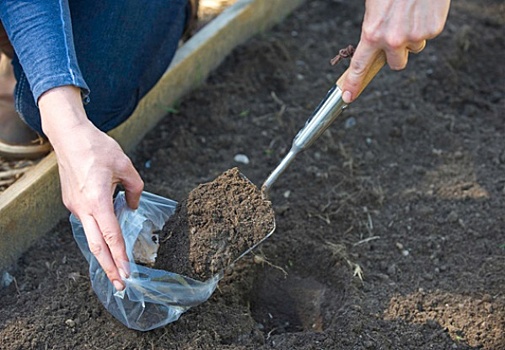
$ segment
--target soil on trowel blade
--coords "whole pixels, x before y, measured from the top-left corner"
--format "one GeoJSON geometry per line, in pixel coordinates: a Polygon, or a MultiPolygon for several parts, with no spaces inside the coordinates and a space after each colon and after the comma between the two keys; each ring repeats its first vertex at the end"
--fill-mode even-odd
{"type": "Polygon", "coordinates": [[[188,198],[179,203],[175,212],[166,223],[161,233],[160,246],[155,266],[157,268],[174,272],[201,280],[206,280],[227,267],[244,252],[265,237],[274,227],[274,213],[270,201],[264,199],[260,190],[240,173],[237,167],[225,172],[211,182],[200,185],[189,193],[188,198]]]}

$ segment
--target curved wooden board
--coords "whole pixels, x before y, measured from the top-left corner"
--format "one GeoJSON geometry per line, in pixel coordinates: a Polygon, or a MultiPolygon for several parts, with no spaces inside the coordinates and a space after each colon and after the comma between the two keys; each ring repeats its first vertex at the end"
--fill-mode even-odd
{"type": "MultiPolygon", "coordinates": [[[[235,47],[259,32],[264,31],[280,21],[305,1],[303,0],[239,0],[227,9],[198,32],[179,49],[171,65],[156,86],[148,93],[128,120],[110,133],[122,146],[127,151],[132,150],[153,127],[166,115],[168,110],[185,94],[203,82],[207,77],[225,58],[235,47]]],[[[57,222],[69,214],[63,205],[60,196],[60,189],[57,166],[54,154],[50,154],[0,195],[0,271],[7,268],[38,238],[55,226],[57,222]]]]}

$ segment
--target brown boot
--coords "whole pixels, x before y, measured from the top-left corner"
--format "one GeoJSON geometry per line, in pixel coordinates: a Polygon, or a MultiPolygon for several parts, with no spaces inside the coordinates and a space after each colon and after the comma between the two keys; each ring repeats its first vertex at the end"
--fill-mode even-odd
{"type": "Polygon", "coordinates": [[[182,41],[184,42],[188,40],[192,37],[197,27],[198,19],[199,0],[188,0],[189,12],[189,16],[184,32],[182,36],[182,41]]]}
{"type": "Polygon", "coordinates": [[[15,109],[14,102],[14,87],[16,82],[14,77],[11,63],[9,58],[4,54],[0,52],[0,157],[7,159],[33,159],[42,157],[50,151],[51,147],[48,141],[42,138],[22,121],[19,117],[15,109]]]}

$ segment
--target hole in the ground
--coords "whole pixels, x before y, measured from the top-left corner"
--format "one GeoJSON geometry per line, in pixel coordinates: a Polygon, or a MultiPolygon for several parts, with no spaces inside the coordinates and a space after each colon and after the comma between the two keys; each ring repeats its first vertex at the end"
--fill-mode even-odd
{"type": "Polygon", "coordinates": [[[263,276],[257,280],[256,288],[253,294],[251,305],[252,316],[260,326],[264,332],[287,333],[306,331],[322,332],[323,328],[323,311],[322,309],[327,287],[316,280],[312,277],[305,278],[292,274],[286,275],[280,271],[275,269],[267,268],[264,272],[263,276]]]}
{"type": "Polygon", "coordinates": [[[255,277],[249,296],[251,315],[265,335],[300,332],[322,332],[340,315],[352,277],[344,250],[336,249],[337,246],[327,243],[305,241],[301,245],[291,244],[278,244],[269,248],[265,255],[265,263],[255,277]],[[288,261],[268,261],[268,257],[290,256],[288,261]]]}

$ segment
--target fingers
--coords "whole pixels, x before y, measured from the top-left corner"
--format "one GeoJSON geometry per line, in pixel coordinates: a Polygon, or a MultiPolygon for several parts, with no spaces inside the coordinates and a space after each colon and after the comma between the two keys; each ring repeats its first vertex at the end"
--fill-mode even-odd
{"type": "MultiPolygon", "coordinates": [[[[119,223],[114,211],[112,196],[113,188],[109,191],[104,191],[92,200],[89,201],[89,208],[93,208],[84,215],[77,215],[81,221],[87,238],[90,251],[96,258],[110,280],[117,290],[123,290],[125,286],[122,280],[128,277],[129,273],[128,257],[126,251],[124,240],[119,223]]],[[[130,195],[130,202],[128,205],[135,208],[138,207],[139,198],[143,188],[143,182],[129,159],[125,156],[126,161],[119,167],[120,173],[124,174],[123,178],[116,181],[122,182],[126,189],[125,193],[130,195]]]]}
{"type": "MultiPolygon", "coordinates": [[[[89,228],[92,230],[89,233],[87,227],[83,226],[88,238],[88,243],[91,251],[95,256],[116,289],[120,290],[124,289],[124,284],[120,279],[129,276],[128,262],[123,235],[113,208],[112,197],[98,199],[99,205],[90,220],[89,228]]],[[[128,206],[134,210],[138,207],[144,184],[140,176],[129,159],[126,155],[119,166],[121,176],[118,180],[123,186],[125,190],[125,195],[128,206]]]]}
{"type": "Polygon", "coordinates": [[[124,290],[124,285],[121,274],[126,278],[126,273],[123,266],[128,261],[124,249],[124,243],[115,214],[112,219],[105,214],[95,218],[89,215],[79,218],[82,224],[87,238],[89,248],[91,252],[96,258],[108,277],[111,281],[117,290],[124,290]]]}
{"type": "Polygon", "coordinates": [[[126,201],[128,205],[131,209],[137,209],[139,204],[141,194],[144,188],[144,184],[139,174],[134,167],[129,158],[127,163],[120,179],[119,179],[123,186],[125,190],[125,195],[126,201]]]}
{"type": "Polygon", "coordinates": [[[342,97],[345,103],[350,103],[355,100],[364,82],[367,73],[375,57],[381,51],[374,48],[370,45],[358,45],[355,52],[351,60],[350,65],[341,87],[343,93],[342,97]]]}
{"type": "Polygon", "coordinates": [[[409,52],[416,54],[421,53],[419,52],[423,51],[426,46],[426,40],[422,40],[422,41],[415,43],[408,44],[406,48],[409,52]]]}
{"type": "Polygon", "coordinates": [[[121,277],[126,277],[127,274],[123,266],[128,260],[126,253],[124,240],[121,231],[118,221],[113,209],[112,199],[108,204],[102,207],[94,216],[96,222],[105,242],[106,243],[121,277]]]}
{"type": "MultiPolygon", "coordinates": [[[[355,100],[362,88],[365,78],[375,59],[381,50],[372,45],[358,45],[350,64],[343,83],[341,87],[343,91],[343,101],[348,104],[355,100]]],[[[410,52],[417,54],[426,48],[426,39],[418,42],[413,42],[399,48],[392,49],[391,46],[384,50],[389,67],[393,70],[401,70],[406,67],[408,60],[408,56],[410,52]]]]}
{"type": "Polygon", "coordinates": [[[385,50],[387,62],[388,66],[393,70],[401,70],[405,68],[407,64],[409,51],[405,48],[401,48],[399,49],[389,50],[385,50]]]}
{"type": "Polygon", "coordinates": [[[411,42],[399,48],[393,49],[385,49],[387,59],[387,63],[392,70],[401,70],[405,68],[408,61],[408,57],[409,53],[417,54],[424,50],[426,46],[426,40],[421,40],[423,41],[411,42]]]}

